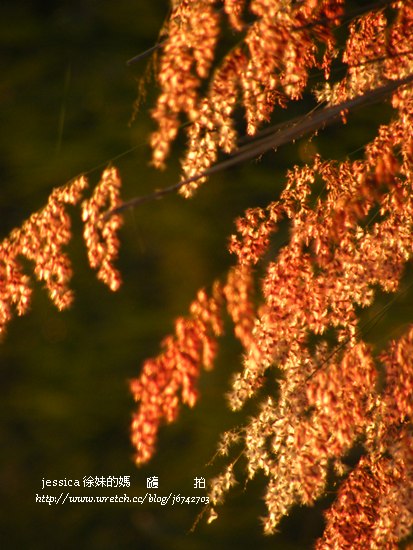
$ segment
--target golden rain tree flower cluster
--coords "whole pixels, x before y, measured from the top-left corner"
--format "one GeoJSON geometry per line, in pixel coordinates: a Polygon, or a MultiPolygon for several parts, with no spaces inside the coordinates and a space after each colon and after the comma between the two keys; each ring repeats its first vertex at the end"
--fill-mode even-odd
{"type": "MultiPolygon", "coordinates": [[[[377,360],[374,349],[361,338],[358,310],[373,305],[377,288],[396,293],[407,262],[411,262],[413,250],[413,90],[410,83],[413,73],[413,2],[377,2],[349,16],[344,1],[223,0],[220,18],[209,2],[176,2],[159,64],[158,80],[161,93],[152,115],[160,125],[152,139],[154,164],[163,167],[182,114],[188,118],[188,144],[179,191],[188,198],[205,180],[220,151],[235,155],[249,147],[239,148],[233,113],[240,102],[244,108],[247,134],[254,136],[262,123],[269,120],[274,108],[301,99],[308,86],[310,69],[323,69],[326,80],[312,89],[317,101],[327,107],[343,105],[342,118],[346,120],[348,101],[364,97],[390,82],[401,83],[392,90],[393,121],[380,127],[376,138],[365,147],[364,159],[339,163],[316,156],[311,164],[290,169],[281,198],[264,208],[252,208],[236,222],[237,234],[231,237],[229,249],[237,258],[223,285],[221,304],[233,320],[235,333],[244,347],[243,369],[235,376],[227,399],[231,408],[239,411],[272,373],[278,383],[278,395],[264,398],[258,413],[241,428],[223,434],[218,453],[230,457],[232,447],[242,445],[248,480],[261,471],[267,478],[265,533],[272,533],[294,504],[312,505],[325,491],[332,466],[341,484],[336,500],[326,515],[326,529],[316,548],[393,548],[410,533],[413,525],[412,327],[377,360]],[[211,63],[219,26],[225,16],[234,33],[239,32],[239,42],[216,64],[211,63]],[[271,238],[283,218],[290,223],[290,241],[269,258],[271,238]],[[343,461],[351,449],[363,441],[364,454],[350,474],[343,461]],[[332,65],[337,57],[346,68],[345,76],[331,83],[332,65]],[[204,64],[200,66],[197,36],[207,37],[204,64]],[[340,52],[335,31],[347,27],[347,39],[340,52]],[[258,265],[263,273],[260,296],[253,296],[258,265]],[[173,79],[171,72],[175,63],[183,64],[173,79]],[[191,22],[198,20],[196,33],[191,22]],[[321,183],[324,192],[315,194],[321,183]]],[[[158,384],[151,392],[159,396],[166,383],[157,380],[153,361],[165,362],[164,355],[145,364],[141,377],[131,383],[138,389],[140,424],[133,424],[133,437],[139,453],[145,433],[149,433],[145,388],[158,384]]],[[[233,469],[239,455],[211,482],[209,522],[217,518],[217,507],[237,480],[233,469]]],[[[168,345],[167,352],[174,353],[175,372],[181,371],[180,347],[168,345]]],[[[156,401],[157,414],[151,425],[157,431],[163,403],[156,401]]]]}
{"type": "Polygon", "coordinates": [[[132,421],[132,442],[136,449],[136,460],[138,464],[148,461],[155,451],[158,429],[162,420],[172,422],[177,418],[179,403],[179,391],[183,403],[193,406],[197,399],[197,382],[201,367],[212,368],[216,352],[216,337],[222,334],[222,320],[219,314],[222,289],[216,284],[213,297],[209,298],[204,290],[199,291],[196,299],[190,306],[190,318],[178,318],[175,323],[175,334],[166,338],[162,344],[164,352],[154,359],[149,359],[145,362],[139,379],[132,380],[130,387],[136,401],[140,403],[139,410],[132,421]]]}
{"type": "MultiPolygon", "coordinates": [[[[245,1],[224,2],[224,10],[228,13],[230,23],[236,31],[245,31],[245,36],[241,44],[230,51],[210,78],[209,91],[203,99],[198,96],[201,79],[208,77],[218,32],[218,12],[211,7],[215,2],[179,2],[171,15],[169,31],[159,69],[159,83],[162,90],[153,113],[155,120],[160,121],[159,130],[152,135],[153,161],[156,166],[162,167],[179,126],[179,114],[184,112],[192,123],[188,129],[189,142],[186,156],[183,160],[183,177],[190,177],[205,170],[217,159],[218,148],[230,153],[236,146],[236,134],[231,116],[237,103],[238,89],[242,93],[247,122],[247,133],[253,135],[261,123],[268,120],[276,104],[285,106],[288,100],[301,97],[307,82],[309,70],[316,65],[316,52],[315,37],[330,46],[333,42],[332,28],[339,23],[343,2],[339,0],[320,2],[283,2],[268,0],[253,0],[249,7],[251,13],[257,20],[248,26],[241,19],[245,1]],[[203,36],[202,53],[205,63],[199,64],[198,36],[203,36]]],[[[198,180],[182,187],[181,192],[189,197],[204,179],[198,180]]]]}
{"type": "Polygon", "coordinates": [[[118,256],[119,242],[116,231],[121,227],[122,219],[118,214],[107,219],[104,215],[107,211],[117,207],[121,203],[120,194],[121,181],[116,169],[112,167],[104,171],[100,181],[94,190],[92,197],[82,203],[82,219],[84,223],[84,237],[87,248],[90,267],[98,270],[97,277],[105,283],[111,290],[116,291],[120,287],[121,281],[120,274],[114,267],[113,263],[118,256]]]}
{"type": "MultiPolygon", "coordinates": [[[[4,332],[7,324],[16,312],[19,316],[25,314],[29,308],[31,295],[30,277],[25,274],[20,260],[25,258],[33,262],[35,278],[44,283],[50,298],[60,311],[70,306],[73,300],[73,294],[68,285],[72,275],[71,262],[64,249],[71,239],[71,221],[65,206],[78,204],[88,186],[88,182],[85,176],[81,176],[74,181],[56,189],[52,192],[45,207],[34,214],[0,243],[0,334],[4,332]]],[[[113,262],[116,258],[119,244],[116,233],[120,225],[120,216],[114,216],[107,220],[102,215],[109,209],[116,207],[120,202],[119,194],[120,180],[116,170],[108,167],[104,172],[91,198],[82,203],[82,215],[85,223],[84,234],[90,264],[92,268],[99,268],[98,277],[114,291],[119,287],[120,281],[118,273],[114,267],[113,262]]]]}
{"type": "MultiPolygon", "coordinates": [[[[229,249],[236,259],[224,280],[213,283],[211,295],[200,289],[188,316],[176,319],[174,334],[164,339],[160,355],[145,361],[139,376],[129,384],[138,406],[132,421],[132,439],[137,464],[148,462],[155,451],[159,426],[177,419],[180,401],[192,407],[198,398],[197,383],[202,368],[212,369],[226,313],[243,348],[243,367],[234,377],[227,398],[232,411],[240,410],[250,398],[262,396],[258,411],[241,427],[223,433],[217,452],[228,460],[221,474],[211,481],[209,522],[217,518],[217,509],[240,475],[234,467],[240,456],[246,461],[245,477],[248,481],[261,472],[267,480],[264,531],[271,535],[294,504],[311,505],[326,492],[330,472],[334,470],[339,486],[335,501],[326,513],[326,528],[316,545],[317,549],[394,548],[413,531],[413,329],[412,325],[379,356],[361,335],[359,311],[373,304],[378,289],[391,294],[399,290],[403,273],[413,254],[413,1],[379,1],[352,12],[345,0],[175,0],[166,28],[158,66],[159,97],[151,113],[158,127],[151,137],[154,165],[163,168],[182,121],[186,116],[188,143],[181,182],[175,187],[187,198],[195,192],[222,153],[237,162],[273,147],[270,128],[263,142],[258,128],[275,116],[272,112],[311,91],[324,110],[306,131],[315,131],[339,113],[345,121],[350,107],[376,97],[390,96],[394,118],[379,127],[376,137],[365,147],[363,159],[338,162],[315,155],[311,163],[289,169],[282,195],[264,208],[250,208],[236,222],[236,233],[230,238],[229,249]],[[214,58],[225,23],[239,40],[219,61],[214,58]],[[234,110],[240,106],[244,109],[246,135],[258,137],[240,146],[234,110]],[[289,222],[289,241],[275,251],[270,246],[281,221],[289,222]],[[355,444],[363,445],[363,454],[351,471],[344,460],[355,444]],[[276,396],[258,393],[267,377],[277,384],[276,396]],[[324,80],[310,88],[310,70],[324,75],[324,80]],[[337,59],[345,76],[330,81],[337,59]],[[343,45],[338,40],[338,31],[347,33],[343,45]],[[231,458],[236,445],[238,458],[231,458]]],[[[73,297],[68,285],[73,270],[64,249],[72,234],[66,204],[80,204],[89,262],[99,278],[114,291],[120,286],[120,275],[113,265],[119,246],[117,231],[121,224],[120,178],[115,168],[106,169],[90,198],[82,198],[88,184],[84,176],[52,192],[46,207],[17,228],[0,244],[0,331],[15,313],[24,315],[30,303],[30,281],[21,264],[21,257],[33,261],[35,278],[44,282],[51,298],[60,310],[69,306],[73,297]]]]}

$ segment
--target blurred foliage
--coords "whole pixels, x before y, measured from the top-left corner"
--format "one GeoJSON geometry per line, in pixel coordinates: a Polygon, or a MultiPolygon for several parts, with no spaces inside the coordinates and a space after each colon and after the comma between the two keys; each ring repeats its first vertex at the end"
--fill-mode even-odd
{"type": "MultiPolygon", "coordinates": [[[[182,410],[179,422],[162,430],[157,456],[145,467],[135,468],[129,438],[129,424],[134,405],[127,387],[128,379],[137,375],[142,361],[158,352],[160,339],[172,329],[174,316],[185,314],[197,290],[223,274],[232,261],[226,250],[227,237],[233,230],[233,220],[247,207],[265,204],[279,195],[287,166],[306,160],[307,147],[319,147],[324,154],[337,154],[336,134],[343,130],[335,128],[327,138],[286,147],[279,153],[217,175],[189,202],[174,195],[127,213],[121,235],[122,246],[119,264],[125,283],[115,295],[97,281],[87,265],[78,210],[73,210],[73,240],[69,248],[74,267],[73,287],[77,298],[71,310],[60,314],[54,309],[42,288],[36,287],[31,313],[12,322],[0,348],[0,373],[3,410],[0,432],[3,448],[0,460],[1,548],[85,548],[92,550],[141,548],[222,549],[255,547],[289,549],[308,548],[322,529],[320,510],[297,510],[282,524],[283,536],[263,537],[258,517],[264,515],[263,480],[257,479],[246,487],[236,487],[217,520],[209,526],[201,519],[194,532],[189,532],[201,508],[194,505],[178,506],[110,504],[68,504],[57,506],[35,503],[35,495],[43,493],[41,479],[81,479],[85,476],[131,476],[130,495],[144,495],[147,476],[159,476],[159,494],[203,495],[193,488],[193,477],[216,475],[218,466],[206,467],[215,451],[219,434],[255,411],[253,402],[247,412],[231,415],[224,401],[232,373],[239,367],[239,346],[230,338],[221,351],[215,371],[201,375],[201,399],[195,410],[182,410]]],[[[179,175],[179,152],[183,142],[175,146],[169,169],[162,174],[149,167],[148,135],[153,127],[149,114],[157,86],[149,82],[147,101],[129,126],[139,79],[148,71],[148,60],[143,60],[128,68],[125,61],[155,44],[168,8],[167,2],[87,0],[4,2],[0,6],[0,38],[2,54],[0,161],[1,188],[0,227],[2,237],[45,203],[51,190],[84,171],[94,184],[107,163],[114,158],[124,182],[123,197],[132,197],[175,182],[179,175]]],[[[377,113],[372,109],[354,130],[346,127],[339,154],[344,155],[359,147],[374,132],[377,113]]],[[[79,494],[94,495],[124,493],[119,489],[83,489],[79,494]]],[[[305,110],[312,103],[310,98],[301,107],[305,110]]],[[[297,114],[283,111],[282,118],[297,114]]],[[[58,489],[49,489],[49,494],[58,495],[58,489]]]]}

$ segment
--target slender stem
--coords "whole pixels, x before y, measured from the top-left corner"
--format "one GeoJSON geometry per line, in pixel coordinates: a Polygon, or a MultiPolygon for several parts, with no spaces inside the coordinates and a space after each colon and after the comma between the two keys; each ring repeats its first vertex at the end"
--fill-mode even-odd
{"type": "Polygon", "coordinates": [[[166,43],[166,39],[162,41],[157,43],[143,52],[139,53],[125,62],[129,66],[150,55],[165,44],[166,43]]]}
{"type": "Polygon", "coordinates": [[[299,118],[297,122],[293,122],[264,129],[264,138],[260,134],[241,147],[237,148],[228,158],[191,177],[182,180],[172,185],[155,191],[147,195],[136,197],[107,212],[104,217],[105,219],[146,202],[160,199],[167,195],[176,191],[188,184],[215,173],[224,170],[240,163],[257,157],[271,150],[291,142],[336,121],[344,111],[351,111],[367,104],[371,104],[381,100],[389,95],[402,85],[408,84],[413,81],[413,75],[401,79],[395,80],[355,98],[333,106],[314,112],[303,119],[299,118]]]}

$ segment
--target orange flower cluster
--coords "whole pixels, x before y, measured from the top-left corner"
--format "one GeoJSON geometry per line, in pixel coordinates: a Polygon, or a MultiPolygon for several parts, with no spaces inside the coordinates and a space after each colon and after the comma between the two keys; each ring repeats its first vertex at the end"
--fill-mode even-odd
{"type": "Polygon", "coordinates": [[[367,429],[366,447],[371,453],[361,458],[359,464],[344,482],[339,491],[337,500],[326,514],[327,526],[323,536],[317,543],[317,549],[338,548],[399,548],[398,542],[408,536],[411,531],[413,523],[413,432],[412,428],[413,414],[413,327],[397,341],[391,344],[388,352],[383,353],[381,358],[386,374],[386,386],[382,395],[377,395],[371,411],[371,422],[367,429]]]}
{"type": "MultiPolygon", "coordinates": [[[[88,184],[87,179],[83,175],[72,182],[56,189],[50,194],[46,207],[35,213],[18,228],[14,229],[7,238],[0,243],[0,334],[4,332],[7,323],[13,317],[14,309],[18,315],[23,315],[29,308],[31,296],[30,277],[24,274],[20,259],[25,258],[34,263],[34,273],[37,280],[43,281],[51,299],[58,309],[62,310],[70,306],[73,300],[73,294],[68,285],[72,275],[71,261],[63,249],[71,239],[71,220],[66,211],[66,205],[75,205],[79,203],[88,184]]],[[[92,267],[99,268],[98,276],[114,291],[119,287],[120,278],[112,263],[116,257],[119,244],[116,233],[121,221],[119,216],[113,216],[105,221],[103,214],[120,203],[119,191],[120,180],[115,169],[108,169],[103,173],[102,178],[91,199],[83,202],[82,213],[85,224],[84,234],[92,267]]]]}
{"type": "Polygon", "coordinates": [[[94,269],[98,269],[97,277],[110,287],[112,291],[117,291],[121,283],[121,278],[117,269],[113,266],[113,262],[117,258],[119,246],[119,240],[117,236],[117,232],[121,225],[123,219],[118,215],[113,215],[106,219],[104,214],[117,206],[121,203],[120,194],[121,181],[116,169],[112,167],[105,170],[91,198],[82,202],[82,219],[84,223],[84,237],[87,247],[90,266],[94,269]]]}
{"type": "Polygon", "coordinates": [[[361,458],[359,464],[344,482],[339,491],[337,500],[326,514],[327,526],[323,536],[317,543],[318,549],[337,548],[399,548],[398,542],[410,534],[413,523],[413,435],[412,431],[413,407],[413,327],[405,335],[391,344],[388,351],[382,354],[381,358],[386,374],[386,386],[382,395],[376,395],[375,402],[371,410],[371,421],[367,431],[366,447],[371,453],[361,458]]]}
{"type": "Polygon", "coordinates": [[[250,268],[245,266],[237,266],[229,271],[226,283],[223,289],[226,302],[226,307],[234,325],[234,334],[241,342],[246,349],[252,341],[252,336],[256,315],[253,302],[254,292],[254,282],[253,275],[250,268]]]}
{"type": "Polygon", "coordinates": [[[409,535],[413,521],[413,496],[411,488],[413,467],[412,444],[412,435],[405,432],[397,436],[403,446],[400,453],[390,459],[383,456],[374,461],[370,456],[362,457],[358,465],[341,487],[337,500],[327,514],[327,527],[323,537],[316,544],[316,550],[364,548],[382,548],[391,550],[399,548],[399,541],[409,535]]]}
{"type": "Polygon", "coordinates": [[[29,307],[31,294],[30,278],[23,274],[20,258],[24,257],[34,263],[34,273],[37,279],[44,282],[51,299],[60,310],[65,309],[70,305],[73,299],[72,293],[68,287],[68,283],[72,275],[72,270],[70,260],[62,249],[69,241],[71,236],[70,225],[70,219],[65,210],[65,205],[78,203],[87,184],[83,176],[71,183],[56,189],[52,192],[45,207],[41,211],[35,213],[17,229],[13,230],[10,235],[0,245],[0,333],[4,332],[5,326],[12,317],[14,305],[18,315],[23,315],[29,307]]]}
{"type": "MultiPolygon", "coordinates": [[[[257,392],[269,367],[275,365],[285,373],[285,379],[279,382],[279,396],[277,401],[270,397],[263,403],[261,412],[244,427],[241,437],[244,441],[250,479],[260,470],[269,478],[265,501],[269,512],[264,524],[266,533],[272,533],[283,516],[295,503],[312,504],[325,490],[329,464],[335,463],[340,471],[342,458],[360,438],[367,437],[372,452],[388,452],[394,442],[384,436],[389,424],[397,424],[399,431],[407,421],[410,426],[398,448],[413,444],[411,420],[413,387],[410,372],[411,340],[413,332],[390,354],[397,357],[397,363],[386,356],[386,389],[383,395],[377,392],[377,370],[371,352],[359,338],[357,308],[373,304],[375,286],[389,292],[396,292],[406,263],[413,256],[413,193],[411,131],[412,117],[412,91],[405,89],[394,94],[393,103],[399,110],[400,118],[380,128],[378,137],[367,147],[365,160],[337,164],[316,158],[312,167],[295,168],[289,172],[287,185],[279,201],[262,210],[248,211],[245,220],[237,221],[240,237],[232,237],[231,249],[238,257],[237,270],[258,262],[266,250],[277,220],[284,216],[291,221],[291,241],[279,250],[276,258],[268,263],[262,285],[263,301],[247,344],[243,371],[235,376],[229,398],[230,406],[236,410],[257,392]],[[324,182],[324,194],[314,202],[312,185],[321,178],[324,182]],[[332,347],[326,335],[333,330],[336,342],[332,347]],[[313,352],[310,344],[310,336],[318,342],[313,352]],[[379,207],[380,215],[376,220],[373,212],[379,207]]],[[[223,474],[211,482],[211,502],[220,503],[227,488],[223,474]]],[[[392,532],[400,539],[394,523],[385,525],[381,519],[382,541],[392,532]]],[[[351,510],[346,521],[341,508],[332,521],[331,532],[338,521],[351,523],[351,510]]],[[[324,546],[330,548],[364,547],[358,539],[359,545],[353,543],[350,536],[348,544],[324,546]]],[[[399,483],[391,489],[397,497],[406,499],[399,483]]],[[[413,485],[410,472],[402,478],[410,483],[410,499],[413,485]]],[[[403,530],[412,525],[408,510],[403,530]]],[[[394,510],[401,510],[401,504],[393,503],[394,510]]],[[[216,509],[211,509],[212,517],[216,517],[216,509]]]]}
{"type": "MultiPolygon", "coordinates": [[[[311,504],[324,493],[331,465],[342,483],[336,501],[326,515],[327,526],[317,548],[394,548],[413,527],[413,368],[413,328],[378,359],[360,335],[359,310],[373,305],[376,291],[396,292],[407,263],[413,256],[413,92],[411,84],[400,86],[392,95],[393,121],[380,127],[376,138],[365,147],[364,159],[337,163],[315,156],[312,165],[295,167],[287,173],[287,184],[279,200],[264,208],[251,208],[236,222],[237,234],[230,238],[229,250],[237,257],[223,287],[224,305],[234,323],[234,331],[244,347],[244,367],[234,378],[228,397],[231,409],[239,410],[272,375],[278,385],[277,395],[264,398],[259,411],[241,428],[223,434],[218,453],[229,456],[233,445],[243,445],[248,480],[261,472],[267,477],[265,533],[274,533],[282,517],[296,504],[311,504]],[[271,254],[271,238],[283,218],[291,225],[289,242],[271,254]],[[365,454],[346,479],[345,456],[356,443],[363,443],[365,454]],[[255,295],[257,267],[264,271],[260,296],[255,295]]],[[[413,1],[369,4],[347,19],[343,1],[223,0],[223,15],[241,39],[211,71],[221,15],[213,9],[213,3],[180,1],[173,12],[159,73],[161,93],[154,115],[160,129],[153,135],[154,163],[163,164],[178,130],[180,112],[189,118],[187,154],[183,160],[183,180],[202,176],[179,189],[188,198],[205,179],[207,169],[218,159],[219,149],[228,154],[238,150],[234,113],[239,102],[245,111],[246,131],[251,135],[272,116],[273,108],[301,98],[308,87],[310,69],[323,69],[326,80],[310,89],[320,104],[338,105],[357,97],[371,99],[376,89],[413,75],[413,1]],[[197,39],[200,35],[206,37],[205,70],[199,70],[199,52],[197,39]],[[348,31],[340,54],[334,32],[339,25],[348,31]],[[347,73],[337,78],[333,62],[338,56],[347,73]]],[[[145,461],[153,451],[159,418],[172,419],[176,407],[175,390],[167,391],[178,353],[176,339],[167,341],[166,353],[146,364],[136,392],[142,406],[134,424],[135,443],[145,461]]],[[[230,457],[226,469],[210,483],[210,522],[218,516],[215,507],[237,481],[230,457]]]]}
{"type": "MultiPolygon", "coordinates": [[[[248,480],[261,473],[267,478],[265,532],[272,533],[294,504],[311,504],[324,493],[332,465],[340,486],[336,500],[326,515],[326,529],[316,548],[394,548],[413,528],[413,326],[376,359],[374,349],[362,340],[358,310],[373,305],[377,289],[396,293],[406,266],[413,256],[413,89],[410,80],[399,81],[413,75],[413,0],[368,5],[348,21],[344,20],[344,0],[224,0],[221,11],[214,0],[176,0],[172,10],[159,67],[160,95],[152,114],[159,128],[152,136],[153,164],[162,168],[179,128],[181,113],[188,117],[188,150],[183,162],[183,180],[202,174],[218,159],[219,149],[229,154],[238,148],[234,114],[240,98],[245,112],[247,134],[253,135],[264,121],[268,121],[275,106],[303,97],[312,68],[323,69],[326,81],[322,87],[312,89],[320,103],[339,104],[357,96],[371,98],[389,80],[395,80],[392,101],[394,120],[378,129],[377,137],[366,146],[363,159],[338,163],[315,156],[312,165],[297,166],[288,172],[286,186],[279,199],[264,208],[252,208],[236,221],[237,235],[231,236],[229,249],[237,258],[223,285],[216,283],[211,297],[201,290],[190,308],[189,317],[176,319],[174,335],[164,339],[160,356],[145,361],[140,377],[131,381],[131,390],[139,406],[131,424],[137,464],[147,462],[154,452],[160,423],[176,420],[180,402],[193,406],[197,399],[197,383],[201,367],[212,368],[217,349],[217,337],[222,334],[224,307],[233,321],[234,333],[244,347],[243,369],[234,377],[228,399],[231,409],[238,410],[261,389],[270,376],[278,386],[277,394],[264,397],[257,413],[238,429],[223,433],[218,453],[229,456],[234,445],[242,445],[248,480]],[[222,17],[240,37],[240,42],[213,68],[222,17]],[[348,72],[334,83],[328,82],[337,51],[334,30],[341,23],[349,28],[341,59],[348,72]],[[290,224],[289,240],[275,252],[271,250],[271,238],[283,218],[290,224]],[[363,445],[364,454],[346,478],[345,456],[356,443],[363,445]],[[256,281],[260,269],[263,280],[256,281]]],[[[16,310],[19,316],[27,311],[31,296],[30,281],[21,264],[22,257],[34,263],[34,275],[43,282],[59,310],[68,307],[73,297],[68,285],[73,270],[64,249],[71,236],[70,221],[64,206],[79,203],[88,182],[82,177],[52,193],[44,209],[34,214],[0,244],[0,334],[16,310]]],[[[115,168],[105,170],[91,197],[82,203],[84,233],[90,265],[113,291],[120,286],[120,275],[113,265],[118,253],[120,216],[104,214],[120,205],[120,179],[115,168]]],[[[218,516],[215,509],[235,483],[234,462],[232,458],[210,485],[210,522],[218,516]]],[[[205,178],[183,185],[180,192],[189,197],[205,178]]]]}
{"type": "Polygon", "coordinates": [[[172,11],[167,29],[168,37],[163,48],[163,54],[160,64],[158,80],[162,90],[152,114],[159,126],[159,130],[152,135],[151,142],[153,149],[153,164],[158,167],[163,167],[165,160],[169,153],[170,143],[176,136],[179,125],[179,115],[182,111],[193,121],[196,115],[196,107],[201,79],[207,77],[214,55],[214,51],[219,31],[218,26],[218,15],[214,8],[215,0],[200,0],[196,2],[189,0],[180,0],[172,11]]]}
{"type": "MultiPolygon", "coordinates": [[[[203,172],[217,159],[218,147],[229,154],[236,146],[236,133],[231,116],[236,105],[237,97],[237,81],[245,66],[247,59],[238,47],[225,59],[219,71],[215,73],[212,81],[209,95],[199,102],[198,111],[194,121],[188,129],[188,150],[185,158],[182,163],[184,180],[203,172]]],[[[205,176],[183,186],[180,191],[185,197],[190,197],[200,184],[206,180],[205,176]]]]}
{"type": "MultiPolygon", "coordinates": [[[[301,98],[307,83],[309,70],[317,65],[316,54],[322,42],[333,50],[334,36],[331,31],[340,22],[343,0],[288,2],[277,0],[253,0],[248,7],[256,22],[246,27],[242,20],[245,4],[244,0],[225,0],[224,9],[234,30],[240,32],[247,28],[240,45],[232,49],[210,77],[208,92],[204,98],[199,98],[199,89],[203,80],[208,77],[219,32],[219,15],[211,0],[192,2],[182,0],[172,12],[158,75],[161,92],[152,115],[160,128],[152,135],[153,161],[156,166],[163,167],[171,145],[178,132],[180,112],[186,114],[192,124],[188,128],[188,150],[183,162],[183,180],[202,173],[217,159],[219,148],[228,154],[236,148],[236,132],[233,125],[233,115],[240,93],[246,116],[248,134],[253,135],[263,121],[268,121],[275,105],[285,106],[288,98],[296,100],[301,98]]],[[[206,178],[202,178],[181,187],[181,193],[188,198],[206,178]]],[[[324,66],[327,71],[327,57],[325,55],[324,66]]]]}
{"type": "Polygon", "coordinates": [[[413,51],[411,47],[413,36],[413,6],[411,1],[405,2],[394,2],[392,8],[397,9],[396,16],[393,21],[389,21],[385,11],[385,6],[355,19],[350,25],[349,36],[341,60],[349,67],[346,76],[340,81],[333,85],[327,82],[322,89],[317,91],[318,99],[327,101],[331,104],[341,103],[383,84],[388,80],[393,80],[413,74],[413,51]]]}
{"type": "Polygon", "coordinates": [[[238,256],[238,263],[242,266],[252,266],[256,265],[268,249],[271,235],[277,230],[277,223],[281,220],[282,214],[282,210],[273,203],[266,210],[259,208],[248,209],[244,217],[236,219],[236,227],[239,235],[232,235],[229,244],[229,251],[238,256]]]}
{"type": "Polygon", "coordinates": [[[228,15],[229,21],[231,25],[235,30],[240,31],[244,29],[244,24],[242,19],[242,15],[245,7],[245,0],[224,0],[224,9],[227,15],[228,15]]]}
{"type": "Polygon", "coordinates": [[[216,350],[216,337],[222,333],[222,321],[219,313],[223,290],[216,284],[212,297],[208,297],[205,291],[199,291],[196,300],[190,305],[191,318],[178,318],[175,323],[175,334],[164,339],[162,344],[163,352],[156,358],[145,361],[139,378],[131,381],[130,386],[134,398],[139,404],[138,412],[134,416],[132,424],[132,442],[136,450],[135,460],[139,464],[148,461],[154,453],[158,430],[162,421],[171,422],[176,419],[179,408],[179,391],[181,395],[181,402],[193,407],[197,399],[197,391],[196,387],[201,367],[208,369],[212,368],[216,350]]]}

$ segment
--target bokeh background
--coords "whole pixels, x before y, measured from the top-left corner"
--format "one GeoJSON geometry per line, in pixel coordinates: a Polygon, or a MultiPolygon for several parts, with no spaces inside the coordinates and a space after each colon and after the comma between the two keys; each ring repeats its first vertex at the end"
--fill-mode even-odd
{"type": "MultiPolygon", "coordinates": [[[[83,489],[75,495],[144,495],[147,476],[159,477],[158,494],[204,495],[203,490],[193,490],[194,476],[209,479],[219,471],[220,462],[207,466],[215,451],[220,432],[238,424],[257,409],[254,402],[241,414],[230,414],[225,399],[232,373],[240,367],[240,348],[230,334],[221,349],[214,372],[203,373],[200,382],[201,399],[194,410],[183,408],[178,422],[161,430],[158,453],[146,467],[135,468],[128,430],[134,405],[128,389],[128,380],[138,375],[143,360],[158,353],[160,340],[172,330],[174,317],[185,314],[198,289],[223,276],[232,261],[226,249],[228,236],[234,231],[233,220],[249,206],[264,205],[279,195],[288,166],[305,161],[316,151],[342,158],[360,153],[359,147],[374,134],[378,123],[389,118],[391,109],[385,104],[357,115],[347,127],[334,127],[312,142],[304,140],[260,159],[218,174],[190,201],[171,195],[161,201],[146,204],[125,215],[119,264],[125,283],[115,295],[97,280],[87,264],[78,209],[73,209],[73,239],[68,248],[74,267],[72,286],[77,296],[73,308],[60,314],[37,283],[30,313],[11,322],[0,346],[1,436],[0,473],[0,548],[85,548],[89,550],[124,549],[208,549],[250,548],[305,549],[322,533],[321,511],[331,496],[311,510],[297,507],[281,525],[281,534],[264,538],[259,517],[265,515],[263,478],[234,488],[216,521],[207,526],[203,518],[191,531],[201,507],[191,504],[177,507],[148,504],[66,504],[62,506],[35,503],[36,494],[59,495],[59,488],[42,491],[42,479],[81,479],[85,476],[130,476],[130,490],[83,489]]],[[[182,135],[175,146],[168,169],[161,174],[149,166],[148,136],[154,128],[149,112],[157,93],[148,57],[129,67],[125,61],[155,44],[169,7],[166,1],[49,0],[3,1],[0,7],[1,74],[0,91],[0,229],[2,238],[44,204],[52,189],[86,171],[93,186],[109,161],[117,166],[124,183],[122,192],[125,199],[174,183],[179,178],[179,156],[185,141],[182,135]],[[147,78],[147,97],[132,124],[130,121],[140,79],[147,78]]],[[[403,296],[376,325],[374,337],[379,342],[408,321],[409,301],[403,296]]],[[[285,119],[307,111],[313,104],[310,96],[298,106],[275,116],[285,119]]],[[[380,297],[371,316],[388,302],[388,297],[380,297]]],[[[277,237],[279,245],[286,236],[282,231],[277,237]]]]}

